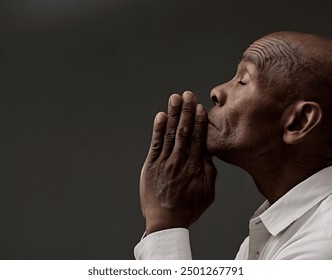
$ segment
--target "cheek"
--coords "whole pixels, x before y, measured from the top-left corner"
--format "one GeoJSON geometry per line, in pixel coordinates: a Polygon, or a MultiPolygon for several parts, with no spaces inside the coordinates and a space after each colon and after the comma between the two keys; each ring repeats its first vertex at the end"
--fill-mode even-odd
{"type": "MultiPolygon", "coordinates": [[[[275,126],[276,122],[279,118],[279,113],[276,113],[275,108],[263,104],[259,102],[239,102],[230,108],[227,112],[227,117],[230,128],[232,128],[232,133],[234,133],[240,137],[256,137],[257,135],[261,135],[268,131],[272,127],[270,126],[275,126]]],[[[249,141],[251,139],[246,139],[249,141]]]]}
{"type": "Polygon", "coordinates": [[[255,113],[255,110],[257,110],[257,106],[255,101],[251,100],[246,97],[241,96],[241,98],[236,98],[235,95],[225,107],[225,117],[226,117],[230,127],[234,129],[235,129],[239,126],[243,126],[248,123],[250,123],[255,113]]]}
{"type": "Polygon", "coordinates": [[[261,143],[263,145],[277,140],[281,137],[282,131],[282,126],[279,125],[281,116],[277,113],[275,109],[271,108],[270,109],[266,108],[268,110],[263,110],[251,111],[247,110],[247,113],[242,115],[238,123],[238,128],[240,137],[246,141],[251,142],[261,143]]]}

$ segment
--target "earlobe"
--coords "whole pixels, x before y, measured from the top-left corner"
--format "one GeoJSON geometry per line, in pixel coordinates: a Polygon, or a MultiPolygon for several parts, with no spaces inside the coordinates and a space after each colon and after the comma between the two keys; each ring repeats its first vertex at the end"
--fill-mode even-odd
{"type": "Polygon", "coordinates": [[[284,130],[283,141],[288,145],[295,144],[300,142],[316,127],[321,123],[323,117],[322,108],[318,103],[314,102],[305,101],[301,100],[294,104],[290,106],[292,106],[287,113],[287,116],[284,125],[284,130]]]}

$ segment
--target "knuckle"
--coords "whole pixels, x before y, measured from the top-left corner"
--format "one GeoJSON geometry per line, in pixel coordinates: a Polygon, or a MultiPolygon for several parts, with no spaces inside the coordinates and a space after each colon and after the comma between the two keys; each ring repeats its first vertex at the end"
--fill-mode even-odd
{"type": "Polygon", "coordinates": [[[168,131],[165,135],[165,140],[170,141],[174,141],[175,136],[175,132],[173,131],[168,131]]]}
{"type": "Polygon", "coordinates": [[[178,117],[180,115],[181,107],[179,106],[173,106],[173,108],[172,106],[168,112],[168,115],[172,117],[178,117]]]}
{"type": "Polygon", "coordinates": [[[178,112],[174,110],[170,110],[168,113],[169,116],[172,117],[178,117],[179,115],[179,113],[178,112]]]}
{"type": "Polygon", "coordinates": [[[199,175],[200,174],[202,170],[201,163],[196,160],[191,159],[191,160],[188,161],[187,172],[187,173],[192,175],[195,176],[199,175]]]}
{"type": "Polygon", "coordinates": [[[171,176],[172,180],[167,182],[169,183],[176,178],[180,171],[179,168],[179,162],[178,162],[176,157],[173,157],[168,160],[164,167],[165,171],[168,176],[171,176]]]}
{"type": "Polygon", "coordinates": [[[191,138],[192,140],[192,142],[198,143],[202,141],[202,137],[201,137],[200,133],[196,132],[194,133],[193,133],[191,138]]]}
{"type": "Polygon", "coordinates": [[[190,135],[190,129],[186,126],[182,126],[184,127],[180,127],[178,131],[178,134],[180,138],[188,138],[190,135]]]}
{"type": "Polygon", "coordinates": [[[153,130],[154,130],[154,132],[158,133],[162,133],[164,130],[165,129],[161,126],[157,125],[158,126],[155,126],[153,130]]]}
{"type": "Polygon", "coordinates": [[[201,126],[205,123],[203,118],[199,117],[195,118],[194,124],[198,126],[201,126]]]}
{"type": "Polygon", "coordinates": [[[182,108],[182,112],[187,113],[192,113],[193,111],[193,107],[191,103],[186,103],[184,104],[183,104],[182,108]]]}
{"type": "Polygon", "coordinates": [[[151,146],[151,150],[156,151],[160,150],[162,148],[162,144],[161,141],[155,141],[153,142],[152,142],[151,146]]]}
{"type": "Polygon", "coordinates": [[[165,169],[167,174],[172,174],[174,171],[175,169],[176,171],[175,164],[173,163],[171,163],[167,165],[165,169]]]}

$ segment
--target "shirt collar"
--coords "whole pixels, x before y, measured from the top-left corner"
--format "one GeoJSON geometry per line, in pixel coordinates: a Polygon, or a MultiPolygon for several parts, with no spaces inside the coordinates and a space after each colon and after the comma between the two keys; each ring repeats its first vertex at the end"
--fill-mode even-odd
{"type": "Polygon", "coordinates": [[[303,215],[326,197],[332,193],[332,165],[320,171],[298,184],[278,200],[271,206],[266,200],[261,207],[255,212],[254,218],[259,216],[260,219],[268,231],[274,236],[278,235],[282,231],[303,215]]]}

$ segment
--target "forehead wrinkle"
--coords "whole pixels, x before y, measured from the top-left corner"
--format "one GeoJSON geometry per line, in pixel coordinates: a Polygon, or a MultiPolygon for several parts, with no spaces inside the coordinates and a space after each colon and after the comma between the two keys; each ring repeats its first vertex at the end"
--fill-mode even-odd
{"type": "Polygon", "coordinates": [[[259,66],[261,64],[262,60],[262,58],[260,54],[254,51],[247,51],[241,56],[240,61],[241,62],[248,62],[252,63],[257,66],[259,66]]]}
{"type": "Polygon", "coordinates": [[[242,55],[240,59],[240,62],[248,62],[253,63],[261,72],[261,67],[262,69],[264,59],[262,54],[259,51],[255,50],[246,50],[242,55]]]}
{"type": "Polygon", "coordinates": [[[293,48],[286,42],[282,40],[270,37],[265,37],[255,42],[250,46],[248,50],[253,51],[255,50],[258,54],[259,53],[262,59],[262,67],[261,65],[262,70],[267,71],[272,67],[276,65],[282,66],[286,69],[282,69],[284,70],[290,71],[293,67],[297,60],[296,52],[294,48],[293,48]]]}

